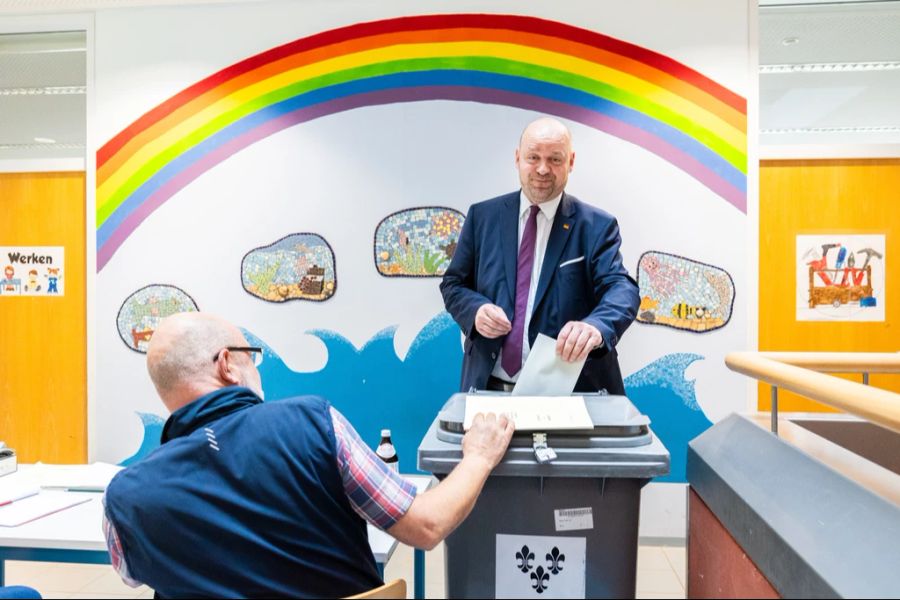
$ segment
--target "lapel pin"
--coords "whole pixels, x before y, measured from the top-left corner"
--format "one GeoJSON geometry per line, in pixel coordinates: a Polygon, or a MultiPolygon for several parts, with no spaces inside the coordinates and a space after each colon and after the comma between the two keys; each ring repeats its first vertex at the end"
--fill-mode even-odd
{"type": "Polygon", "coordinates": [[[567,230],[569,229],[569,225],[568,223],[564,223],[563,226],[563,228],[567,230]]]}

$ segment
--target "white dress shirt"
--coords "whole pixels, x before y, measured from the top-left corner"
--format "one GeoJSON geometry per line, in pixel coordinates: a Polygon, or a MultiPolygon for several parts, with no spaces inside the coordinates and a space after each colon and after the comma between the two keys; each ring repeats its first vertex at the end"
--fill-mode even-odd
{"type": "MultiPolygon", "coordinates": [[[[523,329],[522,364],[524,365],[530,350],[528,331],[528,325],[531,319],[536,291],[553,221],[558,210],[562,194],[538,205],[540,209],[536,218],[536,228],[535,253],[527,303],[525,324],[523,329]]],[[[518,241],[520,246],[532,202],[520,191],[518,234],[518,241]]],[[[492,371],[493,376],[506,381],[515,382],[519,374],[510,377],[502,366],[502,348],[492,371]]],[[[511,282],[514,291],[517,282],[511,282]]],[[[514,315],[510,314],[508,318],[512,322],[514,315]]]]}

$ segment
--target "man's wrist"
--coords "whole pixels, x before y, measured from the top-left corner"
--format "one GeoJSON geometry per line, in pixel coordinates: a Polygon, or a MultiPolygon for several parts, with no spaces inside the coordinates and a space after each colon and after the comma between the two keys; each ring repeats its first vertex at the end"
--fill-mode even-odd
{"type": "Polygon", "coordinates": [[[581,322],[586,324],[593,328],[597,333],[600,338],[600,341],[592,347],[592,351],[598,349],[605,345],[605,340],[602,332],[598,326],[586,320],[582,320],[581,322]]]}
{"type": "Polygon", "coordinates": [[[472,471],[473,475],[487,477],[494,468],[492,462],[487,458],[476,453],[470,453],[464,455],[463,459],[460,463],[461,465],[465,463],[467,469],[472,471]]]}

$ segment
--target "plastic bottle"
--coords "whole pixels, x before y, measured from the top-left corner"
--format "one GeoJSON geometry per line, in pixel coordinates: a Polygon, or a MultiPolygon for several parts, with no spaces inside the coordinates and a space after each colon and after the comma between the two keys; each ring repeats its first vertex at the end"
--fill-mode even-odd
{"type": "Polygon", "coordinates": [[[388,428],[381,431],[381,440],[376,450],[376,454],[392,469],[396,472],[399,472],[399,459],[395,448],[391,440],[391,432],[388,428]]]}

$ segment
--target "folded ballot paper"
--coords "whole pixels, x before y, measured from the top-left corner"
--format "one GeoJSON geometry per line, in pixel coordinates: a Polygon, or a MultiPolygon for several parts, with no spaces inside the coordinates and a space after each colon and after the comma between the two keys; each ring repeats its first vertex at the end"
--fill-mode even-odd
{"type": "Polygon", "coordinates": [[[534,344],[531,348],[526,361],[519,375],[511,395],[516,396],[557,396],[568,395],[572,393],[585,363],[586,358],[576,362],[566,362],[556,352],[557,340],[543,334],[538,334],[534,344]]]}

